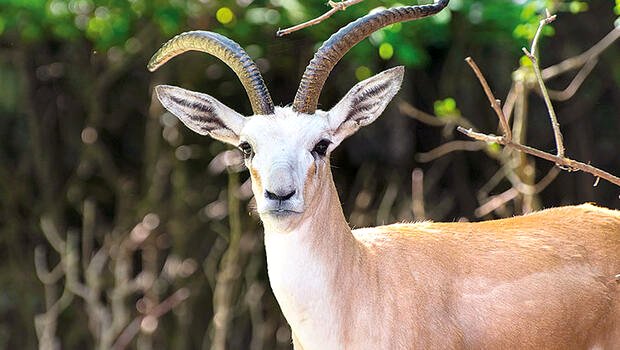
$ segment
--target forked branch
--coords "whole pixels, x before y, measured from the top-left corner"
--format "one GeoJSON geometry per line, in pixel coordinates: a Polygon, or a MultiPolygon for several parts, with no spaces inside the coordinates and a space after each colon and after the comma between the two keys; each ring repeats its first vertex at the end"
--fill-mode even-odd
{"type": "MultiPolygon", "coordinates": [[[[457,130],[471,138],[489,143],[496,143],[519,151],[527,154],[553,162],[559,167],[569,171],[581,171],[589,173],[596,177],[595,185],[600,178],[604,179],[620,187],[620,178],[605,171],[585,163],[581,162],[565,157],[564,152],[564,147],[558,121],[547,89],[544,82],[544,77],[539,65],[537,55],[539,38],[544,26],[552,22],[556,19],[555,15],[551,16],[547,10],[546,15],[540,22],[532,43],[530,51],[524,48],[522,49],[531,61],[534,69],[537,81],[546,104],[553,129],[557,148],[557,154],[555,155],[513,141],[508,128],[506,118],[498,101],[492,93],[484,77],[472,58],[468,57],[466,61],[471,67],[476,75],[489,99],[502,127],[503,135],[499,136],[489,134],[485,134],[473,131],[472,128],[457,127],[457,130]]],[[[611,37],[606,41],[614,41],[616,37],[610,36],[613,32],[607,37],[611,37]]],[[[599,44],[596,46],[607,47],[609,44],[599,44]]],[[[599,49],[598,53],[603,49],[599,49]]]]}
{"type": "Polygon", "coordinates": [[[499,118],[502,130],[506,139],[511,140],[512,138],[511,129],[501,107],[501,101],[494,96],[484,76],[479,68],[472,58],[468,56],[465,60],[470,66],[474,72],[476,76],[480,82],[494,111],[495,111],[499,118]]]}
{"type": "Polygon", "coordinates": [[[580,67],[584,65],[589,61],[597,59],[600,54],[612,45],[617,40],[620,38],[620,27],[615,27],[602,39],[596,44],[586,51],[576,56],[568,58],[561,62],[552,66],[546,68],[542,70],[543,79],[547,80],[553,78],[566,72],[580,67]]]}
{"type": "Polygon", "coordinates": [[[595,176],[595,177],[604,179],[620,187],[620,178],[600,169],[585,163],[573,160],[566,157],[562,157],[545,152],[532,147],[520,144],[512,141],[506,140],[504,136],[498,136],[490,134],[485,134],[476,132],[470,129],[466,129],[462,127],[457,127],[457,130],[471,138],[489,143],[497,143],[540,158],[550,161],[571,171],[581,171],[589,173],[595,176]]]}
{"type": "Polygon", "coordinates": [[[553,129],[556,146],[557,156],[560,157],[564,157],[565,149],[563,143],[563,137],[560,130],[560,126],[553,106],[544,82],[543,76],[537,58],[538,44],[541,32],[544,26],[551,23],[556,19],[557,15],[551,15],[546,9],[545,14],[546,14],[545,18],[541,19],[532,43],[531,48],[528,52],[527,48],[522,48],[523,51],[531,61],[542,95],[548,110],[551,123],[553,129]]]}

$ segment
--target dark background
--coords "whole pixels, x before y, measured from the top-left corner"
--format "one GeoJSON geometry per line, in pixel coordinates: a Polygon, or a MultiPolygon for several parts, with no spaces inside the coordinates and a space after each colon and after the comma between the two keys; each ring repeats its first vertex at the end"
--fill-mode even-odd
{"type": "MultiPolygon", "coordinates": [[[[175,59],[153,75],[145,69],[148,59],[164,41],[185,30],[202,29],[219,32],[240,43],[259,64],[276,105],[290,104],[301,75],[317,46],[339,27],[379,6],[394,6],[395,1],[366,0],[316,26],[276,39],[275,30],[318,16],[328,9],[324,1],[64,0],[12,1],[0,3],[0,349],[129,347],[144,349],[265,349],[290,348],[290,332],[271,293],[266,276],[262,231],[257,215],[252,213],[248,175],[238,167],[238,155],[226,146],[190,132],[151,98],[153,85],[167,83],[210,94],[241,113],[250,114],[249,101],[233,72],[216,59],[200,53],[189,53],[175,59]]],[[[523,142],[554,154],[555,145],[546,110],[521,47],[529,46],[544,7],[559,15],[542,33],[539,58],[543,69],[588,50],[612,30],[620,10],[619,2],[459,0],[438,17],[386,28],[358,45],[334,69],[322,94],[321,106],[328,110],[359,80],[401,63],[407,67],[403,88],[381,118],[345,142],[333,156],[334,175],[347,219],[356,227],[419,219],[444,221],[488,219],[514,215],[546,207],[587,202],[620,209],[619,188],[579,172],[561,172],[551,183],[532,187],[553,168],[549,162],[502,151],[498,145],[474,144],[455,130],[455,125],[473,125],[476,130],[497,134],[497,119],[464,57],[474,57],[498,98],[505,100],[511,86],[516,88],[523,142]],[[476,152],[454,152],[425,163],[424,153],[455,139],[476,152]],[[406,103],[431,115],[432,126],[408,115],[406,103]],[[412,185],[412,171],[418,167],[424,175],[423,185],[412,185]],[[416,192],[417,209],[412,211],[412,186],[416,192]]],[[[615,43],[605,50],[584,83],[568,101],[554,101],[569,156],[620,175],[620,87],[620,47],[615,43]]],[[[548,88],[562,91],[572,80],[578,68],[548,81],[548,88]]]]}

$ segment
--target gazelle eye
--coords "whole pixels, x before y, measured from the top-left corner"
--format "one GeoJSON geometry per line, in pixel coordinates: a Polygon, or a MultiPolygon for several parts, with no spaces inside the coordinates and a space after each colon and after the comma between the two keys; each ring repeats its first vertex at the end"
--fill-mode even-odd
{"type": "Polygon", "coordinates": [[[251,145],[247,142],[243,142],[237,147],[243,152],[244,158],[246,158],[247,159],[251,157],[253,153],[253,150],[251,145]]]}
{"type": "Polygon", "coordinates": [[[329,140],[323,139],[324,140],[320,140],[314,147],[312,151],[314,153],[315,153],[320,156],[325,156],[328,148],[331,143],[329,140]]]}

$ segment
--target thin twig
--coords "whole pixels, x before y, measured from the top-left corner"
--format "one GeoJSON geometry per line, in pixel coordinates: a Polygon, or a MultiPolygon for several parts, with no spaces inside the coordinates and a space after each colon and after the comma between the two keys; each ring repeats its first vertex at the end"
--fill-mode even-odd
{"type": "Polygon", "coordinates": [[[457,140],[455,141],[447,142],[427,152],[421,152],[416,155],[416,159],[418,162],[425,163],[429,162],[453,152],[458,151],[479,151],[488,146],[485,143],[477,141],[467,141],[457,140]]]}
{"type": "Polygon", "coordinates": [[[280,29],[276,32],[276,36],[281,37],[288,34],[317,24],[327,19],[337,12],[346,10],[347,6],[348,7],[356,4],[364,0],[348,0],[344,1],[337,2],[329,1],[328,4],[331,8],[331,9],[322,15],[316,18],[310,20],[306,22],[284,29],[280,29]]]}
{"type": "Polygon", "coordinates": [[[417,168],[412,171],[412,210],[414,217],[415,221],[422,221],[426,219],[426,216],[424,202],[424,174],[422,170],[417,168]]]}
{"type": "Polygon", "coordinates": [[[510,169],[505,168],[506,178],[511,182],[512,186],[516,189],[522,194],[531,196],[539,193],[543,190],[556,178],[560,171],[560,169],[556,167],[552,167],[548,172],[538,183],[534,184],[527,184],[523,182],[515,172],[510,169]]]}
{"type": "Polygon", "coordinates": [[[472,69],[482,85],[492,107],[496,113],[499,117],[502,130],[505,136],[508,140],[512,140],[512,134],[511,129],[501,107],[501,101],[495,98],[488,84],[481,71],[475,62],[471,57],[467,57],[465,60],[469,65],[472,69]]]}
{"type": "Polygon", "coordinates": [[[557,156],[537,149],[507,140],[503,137],[475,132],[473,130],[460,127],[457,127],[457,130],[465,135],[474,139],[491,143],[497,143],[540,158],[553,162],[557,165],[565,167],[570,171],[583,171],[606,180],[620,187],[620,178],[600,169],[590,165],[564,157],[557,156]]]}
{"type": "Polygon", "coordinates": [[[398,105],[400,112],[427,125],[437,127],[441,127],[446,126],[447,122],[442,119],[421,110],[404,101],[400,101],[398,105]]]}
{"type": "Polygon", "coordinates": [[[125,328],[118,337],[113,345],[113,349],[118,350],[125,349],[138,333],[142,322],[147,317],[152,317],[156,320],[173,309],[190,296],[189,290],[186,288],[181,288],[160,303],[155,306],[149,311],[147,315],[137,317],[131,322],[125,328]]]}
{"type": "Polygon", "coordinates": [[[46,254],[44,246],[38,245],[40,246],[35,247],[34,256],[35,273],[40,281],[45,285],[50,285],[55,283],[63,277],[64,273],[62,261],[58,263],[55,267],[50,270],[48,267],[46,254]]]}
{"type": "Polygon", "coordinates": [[[516,87],[514,81],[506,97],[502,111],[506,119],[507,123],[509,123],[517,100],[518,95],[516,92],[516,87]]]}
{"type": "Polygon", "coordinates": [[[511,188],[499,194],[492,197],[486,202],[475,210],[476,217],[483,217],[496,210],[507,202],[513,200],[519,195],[519,192],[516,188],[512,187],[511,188]]]}
{"type": "Polygon", "coordinates": [[[431,126],[440,127],[452,125],[458,125],[462,126],[466,128],[474,128],[473,124],[465,117],[459,116],[440,118],[434,115],[425,112],[402,100],[398,104],[399,111],[404,114],[410,117],[423,123],[431,126]]]}
{"type": "Polygon", "coordinates": [[[522,48],[523,52],[525,53],[532,63],[535,74],[542,94],[549,113],[556,145],[557,157],[564,157],[565,151],[563,141],[563,137],[560,130],[560,126],[548,92],[546,88],[536,54],[537,53],[539,37],[543,27],[556,19],[556,15],[550,15],[547,9],[546,12],[546,17],[541,20],[535,36],[532,42],[530,52],[526,48],[522,48]]]}
{"type": "Polygon", "coordinates": [[[549,96],[553,99],[557,101],[565,101],[571,98],[576,93],[587,77],[592,71],[598,62],[598,59],[595,58],[588,61],[586,63],[580,70],[571,82],[565,89],[561,91],[557,91],[549,90],[549,96]]]}
{"type": "Polygon", "coordinates": [[[542,70],[542,75],[545,80],[553,78],[570,70],[576,69],[584,65],[589,61],[598,57],[604,51],[611,46],[614,42],[620,38],[620,27],[615,27],[602,39],[592,47],[581,54],[564,60],[562,62],[546,68],[542,70]]]}
{"type": "Polygon", "coordinates": [[[538,43],[540,36],[541,33],[544,26],[553,22],[557,17],[557,15],[551,15],[548,10],[549,9],[545,9],[545,18],[543,18],[540,22],[532,42],[531,49],[531,56],[537,57],[536,52],[538,48],[538,43]]]}

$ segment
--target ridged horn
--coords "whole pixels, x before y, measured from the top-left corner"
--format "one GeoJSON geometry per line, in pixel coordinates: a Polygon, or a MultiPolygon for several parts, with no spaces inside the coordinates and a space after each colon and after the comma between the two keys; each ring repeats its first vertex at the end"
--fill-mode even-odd
{"type": "Polygon", "coordinates": [[[315,112],[318,104],[319,96],[326,80],[333,68],[339,61],[351,48],[374,32],[390,24],[418,19],[436,14],[448,5],[449,0],[440,0],[434,4],[411,6],[406,6],[387,9],[364,16],[350,23],[331,36],[317,51],[307,67],[304,73],[293,103],[293,110],[302,113],[311,114],[315,112]]]}
{"type": "Polygon", "coordinates": [[[254,114],[266,115],[274,113],[274,106],[270,94],[257,66],[241,46],[232,40],[226,37],[216,33],[205,31],[190,31],[178,35],[171,39],[160,48],[152,57],[147,67],[150,71],[154,71],[174,57],[190,50],[201,51],[212,55],[220,59],[231,68],[236,73],[244,87],[249,97],[254,114]]]}

